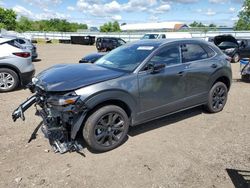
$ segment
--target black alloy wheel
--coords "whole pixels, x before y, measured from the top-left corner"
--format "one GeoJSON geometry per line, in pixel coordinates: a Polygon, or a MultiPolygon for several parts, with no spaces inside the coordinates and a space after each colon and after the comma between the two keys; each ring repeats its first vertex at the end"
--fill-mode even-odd
{"type": "Polygon", "coordinates": [[[218,82],[214,84],[209,93],[208,98],[208,102],[206,106],[206,108],[209,112],[214,113],[221,111],[224,107],[227,101],[228,91],[228,89],[226,85],[222,82],[218,82]]]}
{"type": "Polygon", "coordinates": [[[113,105],[107,105],[109,106],[105,106],[98,109],[89,116],[84,126],[83,132],[83,136],[85,140],[90,147],[92,149],[96,151],[102,152],[111,150],[117,147],[121,144],[122,144],[125,139],[126,138],[129,126],[129,120],[128,116],[125,111],[121,108],[117,106],[113,105]]]}

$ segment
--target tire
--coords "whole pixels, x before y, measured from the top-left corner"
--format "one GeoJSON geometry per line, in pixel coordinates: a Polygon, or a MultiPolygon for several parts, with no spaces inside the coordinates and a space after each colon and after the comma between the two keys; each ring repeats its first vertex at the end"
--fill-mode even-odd
{"type": "Polygon", "coordinates": [[[207,111],[211,113],[216,113],[222,111],[227,101],[228,91],[228,89],[226,85],[222,82],[218,82],[213,85],[213,86],[210,90],[209,94],[208,95],[208,102],[206,106],[205,106],[207,111]]]}
{"type": "Polygon", "coordinates": [[[83,129],[83,136],[86,142],[92,150],[100,152],[103,152],[111,150],[117,147],[123,143],[127,135],[128,130],[129,126],[129,119],[125,111],[121,108],[117,106],[113,105],[108,105],[103,107],[102,107],[93,112],[88,118],[83,129]]]}
{"type": "Polygon", "coordinates": [[[18,76],[16,72],[10,69],[6,68],[0,68],[0,92],[7,92],[15,90],[18,86],[20,81],[19,80],[18,76]]]}
{"type": "Polygon", "coordinates": [[[239,53],[235,53],[233,57],[232,58],[233,63],[235,63],[239,62],[240,58],[240,57],[239,53]]]}

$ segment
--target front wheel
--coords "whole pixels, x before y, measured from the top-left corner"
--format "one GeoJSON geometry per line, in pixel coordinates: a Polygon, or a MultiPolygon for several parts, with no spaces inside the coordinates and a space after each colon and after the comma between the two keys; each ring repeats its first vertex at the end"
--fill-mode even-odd
{"type": "Polygon", "coordinates": [[[121,108],[117,106],[113,105],[110,105],[100,108],[90,115],[86,122],[84,127],[83,130],[83,136],[85,140],[90,147],[92,149],[96,151],[103,152],[111,150],[119,146],[125,139],[126,138],[129,126],[129,119],[125,111],[121,108]]]}
{"type": "Polygon", "coordinates": [[[223,110],[224,107],[227,101],[228,91],[227,86],[222,82],[218,82],[213,85],[213,86],[210,90],[208,97],[208,102],[206,106],[207,111],[211,113],[215,113],[220,111],[223,110]]]}

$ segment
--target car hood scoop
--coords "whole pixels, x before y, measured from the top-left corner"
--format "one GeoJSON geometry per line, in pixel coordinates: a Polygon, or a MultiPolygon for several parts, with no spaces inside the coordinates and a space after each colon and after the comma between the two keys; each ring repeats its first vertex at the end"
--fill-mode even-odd
{"type": "Polygon", "coordinates": [[[121,76],[125,74],[124,72],[117,71],[109,69],[93,64],[88,63],[86,64],[60,64],[52,67],[42,72],[36,76],[36,85],[46,91],[53,92],[71,91],[86,86],[100,82],[116,78],[121,76]]]}

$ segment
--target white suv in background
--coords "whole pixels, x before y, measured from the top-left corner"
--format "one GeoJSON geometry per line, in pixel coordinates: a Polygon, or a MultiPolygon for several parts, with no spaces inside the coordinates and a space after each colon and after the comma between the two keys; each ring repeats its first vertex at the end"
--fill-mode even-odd
{"type": "Polygon", "coordinates": [[[18,43],[13,39],[4,38],[0,38],[0,92],[4,92],[11,91],[15,89],[19,86],[24,86],[28,84],[31,80],[35,72],[34,66],[31,60],[31,51],[27,49],[25,49],[18,43]]]}

